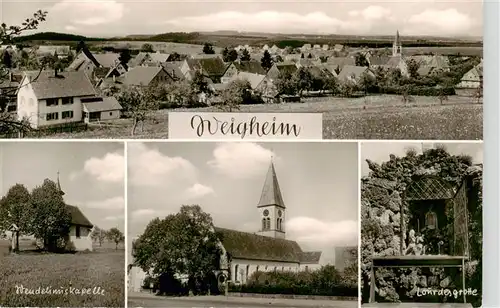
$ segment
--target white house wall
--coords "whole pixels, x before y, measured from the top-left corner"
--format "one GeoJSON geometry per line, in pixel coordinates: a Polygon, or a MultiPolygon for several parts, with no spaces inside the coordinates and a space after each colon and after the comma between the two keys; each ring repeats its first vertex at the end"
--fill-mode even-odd
{"type": "Polygon", "coordinates": [[[23,78],[22,82],[18,90],[17,99],[17,114],[19,119],[28,118],[29,123],[32,127],[37,128],[39,123],[38,114],[38,100],[35,95],[31,85],[28,78],[23,78]]]}
{"type": "Polygon", "coordinates": [[[244,284],[246,283],[248,278],[257,271],[263,272],[282,271],[286,271],[297,272],[301,269],[299,263],[277,262],[267,261],[263,261],[244,259],[233,259],[231,263],[231,275],[230,280],[234,283],[238,282],[244,284]]]}
{"type": "Polygon", "coordinates": [[[101,119],[102,121],[109,120],[119,119],[120,117],[120,110],[111,110],[109,111],[102,111],[101,114],[101,119]]]}
{"type": "Polygon", "coordinates": [[[80,97],[73,97],[73,104],[62,105],[62,98],[58,98],[58,105],[51,106],[47,106],[47,100],[39,100],[39,115],[38,126],[43,127],[67,123],[82,122],[82,113],[83,109],[80,97]],[[58,120],[53,120],[47,121],[46,114],[58,112],[58,120]],[[62,119],[62,111],[73,111],[73,117],[66,119],[62,119]]]}
{"type": "Polygon", "coordinates": [[[92,246],[92,241],[90,235],[90,229],[85,227],[80,227],[80,236],[78,239],[76,236],[76,226],[71,226],[70,229],[69,240],[72,241],[75,247],[76,251],[83,251],[87,250],[92,251],[93,247],[92,246]]]}

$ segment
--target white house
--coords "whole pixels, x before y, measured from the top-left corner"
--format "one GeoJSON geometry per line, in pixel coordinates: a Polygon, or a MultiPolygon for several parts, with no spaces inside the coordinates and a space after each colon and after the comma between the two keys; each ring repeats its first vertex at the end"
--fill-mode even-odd
{"type": "Polygon", "coordinates": [[[102,121],[117,119],[120,119],[122,107],[115,97],[96,97],[94,98],[82,98],[82,105],[84,122],[87,123],[102,121]]]}
{"type": "Polygon", "coordinates": [[[459,84],[456,85],[456,88],[461,89],[476,89],[482,86],[483,70],[483,63],[481,60],[481,63],[480,63],[464,74],[459,84]]]}
{"type": "MultiPolygon", "coordinates": [[[[91,82],[85,73],[81,71],[60,72],[54,71],[28,71],[24,73],[17,92],[17,114],[19,119],[26,118],[33,128],[40,128],[55,125],[83,122],[83,102],[86,102],[87,108],[90,108],[90,104],[100,104],[102,101],[97,100],[97,95],[91,82]]],[[[114,105],[109,111],[113,112],[117,110],[114,105]]]]}
{"type": "MultiPolygon", "coordinates": [[[[215,231],[221,236],[220,244],[223,251],[220,269],[226,276],[231,283],[242,284],[247,283],[252,274],[256,272],[287,271],[295,272],[313,270],[317,269],[321,266],[320,259],[322,255],[322,251],[312,252],[304,252],[296,241],[286,239],[286,207],[282,196],[274,165],[271,161],[257,208],[260,217],[259,221],[260,229],[256,233],[252,233],[216,227],[215,231]]],[[[146,276],[138,267],[132,267],[129,273],[129,289],[139,291],[146,276]]]]}

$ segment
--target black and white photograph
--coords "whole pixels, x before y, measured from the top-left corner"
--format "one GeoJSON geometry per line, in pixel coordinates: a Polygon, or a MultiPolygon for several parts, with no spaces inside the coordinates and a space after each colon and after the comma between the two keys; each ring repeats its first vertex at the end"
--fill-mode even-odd
{"type": "Polygon", "coordinates": [[[4,26],[0,34],[0,138],[117,138],[168,139],[168,114],[172,112],[322,113],[323,139],[473,140],[482,140],[483,116],[483,1],[458,0],[452,1],[321,1],[312,3],[304,0],[290,1],[135,1],[111,0],[71,1],[67,0],[29,1],[3,0],[0,4],[4,26]]]}
{"type": "Polygon", "coordinates": [[[172,142],[129,142],[127,146],[128,176],[127,219],[128,307],[358,307],[359,291],[358,284],[359,198],[358,144],[345,142],[254,143],[246,142],[172,142]]]}
{"type": "Polygon", "coordinates": [[[126,264],[125,259],[125,217],[124,183],[125,165],[123,143],[108,142],[0,142],[0,307],[125,307],[126,264]]]}
{"type": "Polygon", "coordinates": [[[361,273],[362,307],[482,307],[482,256],[483,234],[482,212],[483,206],[483,144],[478,142],[460,143],[415,143],[381,142],[362,142],[360,155],[363,163],[361,167],[361,273]]]}

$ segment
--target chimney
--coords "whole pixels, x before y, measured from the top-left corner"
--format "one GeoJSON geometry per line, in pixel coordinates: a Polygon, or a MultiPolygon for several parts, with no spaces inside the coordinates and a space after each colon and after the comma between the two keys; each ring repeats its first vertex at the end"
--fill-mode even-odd
{"type": "Polygon", "coordinates": [[[113,77],[113,83],[117,82],[116,81],[116,76],[115,75],[111,76],[113,77]]]}

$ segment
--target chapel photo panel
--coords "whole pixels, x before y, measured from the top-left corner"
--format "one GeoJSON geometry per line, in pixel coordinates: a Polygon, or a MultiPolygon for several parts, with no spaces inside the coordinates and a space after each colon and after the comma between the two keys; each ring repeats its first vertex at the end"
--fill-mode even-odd
{"type": "Polygon", "coordinates": [[[483,142],[447,142],[443,143],[417,142],[366,142],[361,143],[361,261],[361,295],[362,307],[383,307],[396,303],[401,306],[416,307],[435,307],[446,305],[457,307],[482,307],[482,255],[483,233],[482,215],[483,201],[483,142]]]}
{"type": "Polygon", "coordinates": [[[124,142],[49,141],[31,142],[0,142],[0,307],[125,307],[125,177],[124,142]]]}
{"type": "Polygon", "coordinates": [[[358,144],[354,142],[168,142],[131,142],[127,143],[128,177],[127,233],[128,252],[128,307],[190,307],[202,305],[233,307],[249,306],[254,307],[358,307],[358,195],[359,191],[358,162],[358,144]]]}

